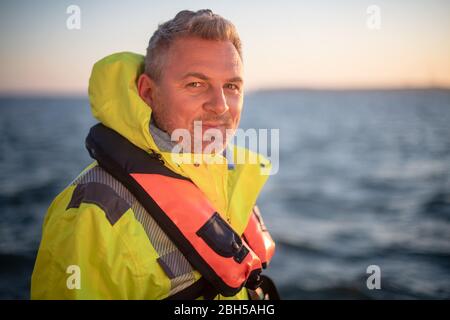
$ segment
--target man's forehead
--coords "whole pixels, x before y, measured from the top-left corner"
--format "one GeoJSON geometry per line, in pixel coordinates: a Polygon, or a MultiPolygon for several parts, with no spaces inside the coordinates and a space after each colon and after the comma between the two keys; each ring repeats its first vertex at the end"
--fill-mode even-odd
{"type": "Polygon", "coordinates": [[[216,77],[218,76],[231,78],[236,77],[242,77],[242,64],[239,55],[231,42],[223,41],[217,41],[187,38],[189,39],[181,39],[175,42],[169,53],[170,67],[176,72],[179,77],[183,77],[189,73],[200,73],[210,77],[216,77]]]}
{"type": "MultiPolygon", "coordinates": [[[[182,80],[190,78],[196,78],[201,79],[207,81],[212,80],[212,78],[208,73],[198,72],[194,72],[196,71],[192,72],[188,72],[183,75],[180,76],[180,80],[182,80]]],[[[241,75],[236,74],[229,77],[225,77],[226,82],[243,82],[243,77],[242,79],[241,75]]],[[[222,73],[221,76],[224,76],[222,73]]]]}

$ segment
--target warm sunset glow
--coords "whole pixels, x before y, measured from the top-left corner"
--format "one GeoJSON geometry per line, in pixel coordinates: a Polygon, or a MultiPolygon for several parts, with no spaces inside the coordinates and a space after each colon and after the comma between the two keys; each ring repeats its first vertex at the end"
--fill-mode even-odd
{"type": "Polygon", "coordinates": [[[0,54],[0,94],[24,93],[85,94],[92,64],[104,56],[117,51],[132,51],[144,54],[147,43],[157,24],[173,17],[179,10],[209,8],[234,22],[240,32],[244,47],[246,85],[248,89],[296,87],[327,88],[396,87],[450,87],[450,2],[443,0],[418,1],[414,0],[375,1],[380,10],[380,28],[376,30],[367,27],[369,15],[366,11],[371,2],[365,1],[312,1],[306,2],[282,0],[274,2],[254,1],[128,1],[119,3],[107,1],[22,1],[3,1],[0,5],[0,35],[2,46],[0,54]],[[81,8],[81,30],[68,30],[65,23],[69,15],[65,12],[70,3],[77,5],[81,8]]]}

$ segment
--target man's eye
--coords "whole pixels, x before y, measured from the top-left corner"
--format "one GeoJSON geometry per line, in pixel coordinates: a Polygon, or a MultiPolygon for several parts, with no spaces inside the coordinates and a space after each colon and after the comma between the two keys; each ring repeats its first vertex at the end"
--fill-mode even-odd
{"type": "Polygon", "coordinates": [[[239,90],[239,87],[237,85],[233,84],[226,84],[226,88],[228,89],[235,90],[239,90]]]}
{"type": "Polygon", "coordinates": [[[199,82],[192,82],[186,85],[188,86],[186,87],[197,88],[201,87],[202,84],[199,82]]]}

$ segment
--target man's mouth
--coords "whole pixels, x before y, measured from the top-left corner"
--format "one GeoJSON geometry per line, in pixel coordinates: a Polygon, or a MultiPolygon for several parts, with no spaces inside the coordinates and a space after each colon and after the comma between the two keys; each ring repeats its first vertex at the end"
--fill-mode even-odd
{"type": "Polygon", "coordinates": [[[223,123],[202,123],[202,128],[205,130],[214,128],[219,129],[223,128],[226,125],[223,123]]]}

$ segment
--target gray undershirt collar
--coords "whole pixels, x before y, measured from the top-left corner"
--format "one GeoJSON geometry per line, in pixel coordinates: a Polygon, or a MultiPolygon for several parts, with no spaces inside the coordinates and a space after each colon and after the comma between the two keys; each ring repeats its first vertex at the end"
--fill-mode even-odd
{"type": "Polygon", "coordinates": [[[152,118],[149,127],[149,129],[155,143],[161,151],[166,152],[170,152],[176,144],[175,142],[172,142],[170,137],[168,133],[158,128],[154,122],[152,118]]]}

